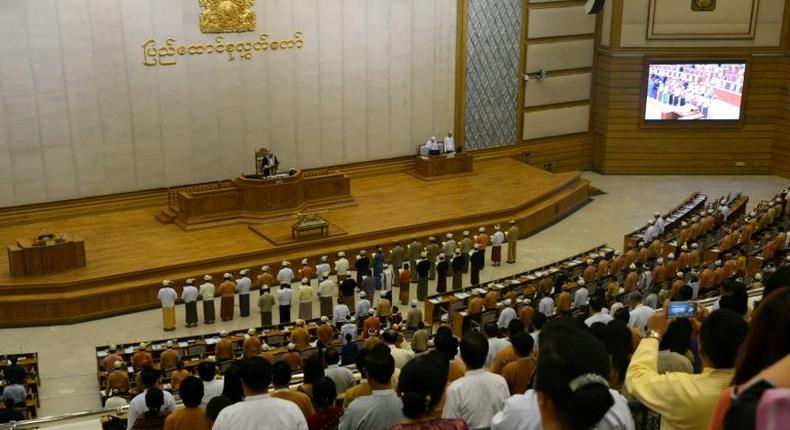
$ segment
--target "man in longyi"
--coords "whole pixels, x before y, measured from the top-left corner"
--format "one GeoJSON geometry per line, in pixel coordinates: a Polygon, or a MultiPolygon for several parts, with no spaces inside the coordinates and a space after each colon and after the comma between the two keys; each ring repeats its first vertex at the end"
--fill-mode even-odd
{"type": "Polygon", "coordinates": [[[506,237],[508,246],[506,263],[510,264],[514,264],[516,262],[517,250],[517,246],[520,232],[515,220],[509,220],[510,227],[506,233],[506,237]]]}
{"type": "Polygon", "coordinates": [[[228,321],[233,319],[234,311],[235,295],[236,285],[231,274],[226,272],[223,276],[224,281],[220,285],[218,291],[221,298],[220,315],[222,321],[228,321]]]}
{"type": "Polygon", "coordinates": [[[203,276],[204,283],[200,285],[199,292],[203,303],[204,323],[207,324],[212,324],[215,320],[215,308],[214,301],[215,287],[213,283],[211,283],[212,278],[209,274],[203,276]]]}
{"type": "Polygon", "coordinates": [[[250,313],[250,292],[252,285],[252,280],[248,277],[249,269],[242,269],[239,273],[240,277],[236,284],[236,289],[239,294],[239,299],[240,317],[248,317],[250,313]]]}
{"type": "Polygon", "coordinates": [[[168,331],[175,330],[176,326],[175,315],[175,302],[178,296],[176,292],[172,287],[172,282],[169,280],[164,280],[158,294],[158,298],[160,301],[162,307],[163,319],[163,330],[168,331]]]}
{"type": "Polygon", "coordinates": [[[194,278],[186,279],[182,292],[181,297],[185,304],[185,320],[187,328],[198,326],[197,300],[199,293],[198,289],[194,285],[194,278]]]}

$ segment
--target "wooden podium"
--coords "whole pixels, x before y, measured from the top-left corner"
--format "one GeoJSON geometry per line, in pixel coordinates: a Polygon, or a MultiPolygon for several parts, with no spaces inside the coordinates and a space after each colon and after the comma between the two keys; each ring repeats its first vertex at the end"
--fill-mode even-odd
{"type": "Polygon", "coordinates": [[[16,277],[31,276],[62,272],[86,266],[84,241],[76,237],[63,239],[59,237],[55,240],[54,235],[52,239],[44,241],[40,240],[22,239],[18,240],[16,245],[8,245],[9,270],[11,275],[16,277]]]}
{"type": "Polygon", "coordinates": [[[176,201],[169,209],[173,222],[183,229],[201,228],[206,226],[232,223],[259,223],[263,221],[281,219],[291,216],[297,212],[347,206],[356,204],[350,192],[350,178],[338,172],[323,172],[306,175],[300,172],[290,175],[279,175],[271,177],[244,176],[209,187],[200,187],[178,191],[176,201]]]}
{"type": "Polygon", "coordinates": [[[449,157],[445,155],[425,156],[418,157],[416,163],[416,176],[425,179],[441,176],[469,173],[473,172],[473,158],[472,154],[465,152],[459,152],[449,157]]]}

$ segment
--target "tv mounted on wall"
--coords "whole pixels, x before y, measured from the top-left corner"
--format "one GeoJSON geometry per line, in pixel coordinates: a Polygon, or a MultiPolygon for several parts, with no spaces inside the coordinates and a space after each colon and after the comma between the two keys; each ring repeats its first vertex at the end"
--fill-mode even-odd
{"type": "Polygon", "coordinates": [[[645,124],[671,124],[716,122],[723,123],[737,123],[741,120],[748,61],[742,59],[734,60],[723,60],[647,59],[645,69],[643,120],[645,124]]]}

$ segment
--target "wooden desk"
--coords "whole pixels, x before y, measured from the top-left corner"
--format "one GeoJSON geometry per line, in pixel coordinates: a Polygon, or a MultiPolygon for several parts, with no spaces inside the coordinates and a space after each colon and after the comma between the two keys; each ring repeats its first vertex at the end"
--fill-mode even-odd
{"type": "Polygon", "coordinates": [[[33,276],[67,271],[86,266],[84,242],[81,238],[72,237],[66,240],[47,245],[34,245],[31,239],[19,239],[16,245],[8,245],[8,254],[9,268],[11,276],[33,276]]]}
{"type": "Polygon", "coordinates": [[[291,228],[292,233],[292,237],[299,237],[301,233],[308,231],[316,230],[320,230],[321,236],[328,236],[329,224],[325,221],[318,223],[305,224],[301,225],[294,224],[291,228]]]}
{"type": "Polygon", "coordinates": [[[418,157],[416,163],[416,174],[421,177],[428,178],[439,176],[466,173],[471,173],[473,170],[473,157],[471,153],[465,152],[460,152],[451,157],[443,155],[424,157],[418,157]]]}
{"type": "Polygon", "coordinates": [[[281,176],[266,178],[250,177],[246,176],[219,183],[212,187],[205,186],[178,191],[176,207],[171,207],[173,221],[180,227],[186,229],[238,222],[260,222],[267,219],[279,218],[307,210],[313,210],[324,207],[335,207],[353,204],[354,200],[350,192],[350,179],[342,173],[332,172],[308,176],[299,172],[291,176],[281,176]]]}

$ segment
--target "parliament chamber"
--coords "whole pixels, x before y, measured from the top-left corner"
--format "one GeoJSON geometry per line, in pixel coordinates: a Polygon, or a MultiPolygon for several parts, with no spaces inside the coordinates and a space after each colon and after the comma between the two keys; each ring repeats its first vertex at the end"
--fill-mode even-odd
{"type": "Polygon", "coordinates": [[[0,233],[7,254],[0,267],[0,430],[9,429],[413,429],[786,429],[790,363],[790,207],[790,3],[785,0],[348,0],[341,1],[233,0],[38,2],[10,0],[0,5],[0,233]]]}

